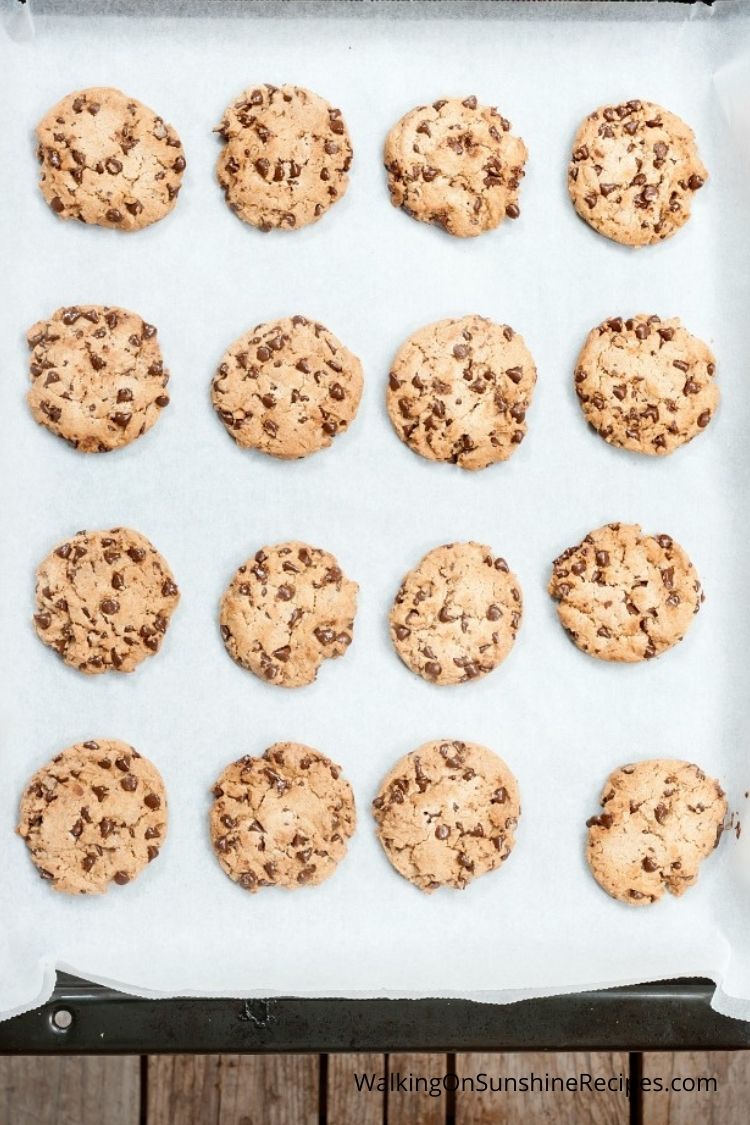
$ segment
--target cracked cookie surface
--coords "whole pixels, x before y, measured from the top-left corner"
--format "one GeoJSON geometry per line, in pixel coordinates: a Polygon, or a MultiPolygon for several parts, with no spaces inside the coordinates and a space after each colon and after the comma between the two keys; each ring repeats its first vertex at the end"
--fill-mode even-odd
{"type": "Polygon", "coordinates": [[[489,547],[473,542],[446,544],[432,550],[404,578],[391,610],[389,621],[392,642],[402,661],[425,680],[441,685],[461,683],[484,676],[500,664],[509,654],[522,620],[522,596],[519,583],[503,558],[494,555],[489,547]]]}
{"type": "Polygon", "coordinates": [[[340,111],[313,92],[293,85],[276,86],[263,84],[248,89],[227,109],[217,131],[226,144],[217,162],[217,176],[230,209],[244,221],[264,231],[275,229],[297,229],[317,221],[347,190],[353,152],[347,128],[340,111]]]}
{"type": "Polygon", "coordinates": [[[516,779],[504,761],[483,745],[445,740],[428,742],[400,760],[386,776],[372,807],[380,841],[394,869],[420,889],[429,893],[443,885],[461,889],[477,877],[499,867],[509,856],[515,844],[515,831],[521,811],[516,779]]]}
{"type": "Polygon", "coordinates": [[[618,105],[602,106],[583,121],[576,135],[568,171],[568,187],[571,200],[579,216],[602,235],[626,245],[640,246],[661,241],[671,236],[689,219],[694,195],[705,183],[709,174],[700,159],[692,129],[676,115],[651,102],[632,100],[618,105]]]}
{"type": "Polygon", "coordinates": [[[25,842],[41,876],[57,890],[69,894],[97,894],[105,892],[110,884],[127,885],[158,856],[167,831],[167,799],[162,779],[155,766],[126,743],[117,740],[99,739],[76,744],[63,751],[33,775],[21,799],[18,832],[25,842]]]}
{"type": "Polygon", "coordinates": [[[530,406],[536,381],[536,367],[522,337],[509,327],[476,315],[442,321],[423,327],[404,342],[391,365],[387,395],[387,409],[396,433],[413,451],[428,459],[448,462],[469,470],[477,470],[510,458],[527,433],[526,415],[530,406]]]}
{"type": "Polygon", "coordinates": [[[32,385],[26,398],[36,421],[83,452],[106,452],[129,444],[151,428],[170,401],[165,390],[170,375],[164,366],[156,329],[135,313],[117,307],[81,305],[62,308],[29,329],[27,339],[31,351],[29,371],[32,385]]]}
{"type": "Polygon", "coordinates": [[[237,339],[224,355],[212,382],[212,402],[225,428],[240,446],[254,448],[278,458],[297,459],[330,446],[335,436],[345,431],[355,417],[361,397],[363,384],[361,363],[326,327],[301,315],[255,326],[237,339]]]}
{"type": "Polygon", "coordinates": [[[695,765],[684,761],[655,759],[622,766],[610,775],[603,788],[600,803],[604,811],[588,820],[587,859],[594,878],[609,895],[630,905],[649,905],[661,898],[666,890],[678,897],[697,881],[701,861],[718,846],[727,812],[727,804],[721,785],[695,765]]]}
{"type": "Polygon", "coordinates": [[[303,744],[283,742],[272,745],[259,757],[247,756],[225,768],[213,790],[214,800],[210,815],[210,830],[213,847],[224,872],[244,889],[255,892],[266,886],[281,886],[289,889],[320,884],[330,877],[346,853],[348,841],[356,827],[356,815],[353,791],[338,766],[322,754],[303,744]]]}
{"type": "Polygon", "coordinates": [[[182,144],[175,130],[149,108],[114,88],[90,88],[69,94],[52,108],[37,127],[38,155],[41,166],[40,187],[53,212],[63,219],[78,219],[86,223],[128,231],[139,230],[163,218],[175,206],[186,164],[182,144]]]}
{"type": "Polygon", "coordinates": [[[346,577],[332,554],[299,541],[290,541],[260,549],[239,568],[223,596],[220,607],[221,632],[227,650],[235,661],[267,682],[284,687],[300,687],[314,681],[324,660],[343,656],[352,640],[358,585],[346,577]]]}
{"type": "Polygon", "coordinates": [[[384,159],[392,203],[417,220],[438,225],[451,234],[460,237],[473,237],[497,227],[507,218],[519,218],[518,194],[527,156],[525,142],[510,133],[510,123],[495,108],[479,104],[474,95],[462,99],[444,99],[412,109],[391,129],[385,142],[384,159]]]}
{"type": "Polygon", "coordinates": [[[588,421],[608,443],[633,451],[653,455],[666,455],[690,441],[707,427],[718,406],[719,391],[714,379],[717,361],[707,345],[684,328],[678,318],[662,319],[655,315],[640,314],[628,319],[618,317],[607,320],[590,332],[578,358],[575,371],[575,388],[582,410],[588,421]]]}
{"type": "Polygon", "coordinates": [[[39,639],[57,651],[66,664],[88,674],[101,674],[109,671],[130,672],[146,658],[158,652],[180,596],[174,577],[166,561],[144,535],[125,527],[102,531],[82,531],[58,545],[39,565],[36,577],[36,608],[34,623],[39,639]]]}
{"type": "Polygon", "coordinates": [[[555,560],[548,592],[558,602],[557,609],[560,622],[577,647],[593,656],[610,661],[635,662],[652,658],[672,647],[682,639],[704,599],[697,573],[686,553],[668,534],[645,535],[639,525],[612,523],[592,532],[579,544],[568,549],[555,560]]]}

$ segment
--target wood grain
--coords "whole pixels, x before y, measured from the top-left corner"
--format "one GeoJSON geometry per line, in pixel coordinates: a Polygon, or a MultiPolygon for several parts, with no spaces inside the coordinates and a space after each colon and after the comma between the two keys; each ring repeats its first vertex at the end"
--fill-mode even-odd
{"type": "Polygon", "coordinates": [[[148,1125],[318,1125],[318,1084],[319,1060],[317,1055],[242,1056],[237,1055],[182,1056],[154,1056],[149,1059],[148,1082],[148,1125]]]}
{"type": "Polygon", "coordinates": [[[388,1125],[445,1125],[447,1095],[443,1091],[439,1097],[430,1095],[424,1088],[424,1082],[417,1083],[416,1079],[426,1079],[428,1087],[430,1078],[443,1078],[447,1069],[447,1056],[440,1054],[419,1054],[398,1053],[388,1055],[390,1075],[400,1075],[407,1083],[411,1075],[415,1087],[414,1091],[406,1092],[395,1089],[388,1092],[387,1109],[388,1125]]]}
{"type": "MultiPolygon", "coordinates": [[[[542,1122],[558,1125],[627,1125],[629,1118],[629,1103],[623,1092],[603,1091],[505,1092],[470,1092],[468,1088],[456,1091],[456,1125],[535,1125],[542,1122]]],[[[628,1077],[628,1054],[622,1053],[499,1054],[458,1054],[456,1060],[456,1071],[460,1078],[474,1078],[482,1072],[489,1078],[506,1077],[519,1079],[533,1074],[545,1081],[545,1076],[566,1079],[585,1073],[597,1078],[628,1077]]]]}
{"type": "Polygon", "coordinates": [[[643,1078],[658,1079],[666,1086],[676,1079],[682,1087],[686,1080],[702,1078],[715,1079],[717,1088],[713,1090],[643,1091],[643,1125],[745,1125],[750,1115],[750,1052],[681,1052],[677,1053],[648,1053],[643,1056],[643,1078]]]}
{"type": "Polygon", "coordinates": [[[137,1056],[109,1057],[19,1057],[0,1058],[0,1125],[139,1125],[140,1061],[137,1056]]]}
{"type": "Polygon", "coordinates": [[[380,1054],[352,1053],[328,1056],[327,1113],[327,1125],[382,1125],[386,1100],[385,1094],[377,1089],[357,1091],[354,1075],[372,1074],[378,1077],[385,1075],[386,1056],[380,1054]]]}

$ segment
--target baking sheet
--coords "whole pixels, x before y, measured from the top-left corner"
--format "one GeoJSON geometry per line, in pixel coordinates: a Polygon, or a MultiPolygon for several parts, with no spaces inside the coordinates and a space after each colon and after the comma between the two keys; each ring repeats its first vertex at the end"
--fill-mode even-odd
{"type": "Polygon", "coordinates": [[[451,4],[147,4],[138,18],[115,14],[124,4],[31,4],[32,19],[2,0],[0,130],[3,270],[0,347],[0,635],[0,1013],[20,1012],[49,996],[57,967],[143,995],[461,996],[494,1001],[680,975],[705,974],[719,983],[714,1005],[733,1015],[750,1015],[749,843],[728,834],[687,897],[636,911],[607,898],[586,872],[583,828],[609,770],[634,757],[691,757],[722,780],[741,819],[750,787],[746,549],[750,343],[747,339],[750,133],[747,5],[451,4]],[[90,900],[58,897],[38,877],[14,831],[18,797],[29,775],[64,745],[97,736],[129,740],[161,768],[170,796],[171,833],[159,861],[133,885],[90,900]],[[540,370],[527,439],[510,462],[473,475],[418,459],[393,435],[382,401],[389,363],[401,340],[425,322],[475,312],[509,323],[524,335],[540,370]],[[322,887],[247,895],[223,876],[207,842],[209,788],[227,761],[285,739],[309,742],[342,764],[358,798],[359,828],[336,875],[322,887]],[[390,764],[426,739],[479,740],[503,755],[519,779],[524,806],[516,849],[504,868],[459,892],[424,896],[392,871],[374,836],[368,805],[390,764]],[[77,302],[121,303],[157,325],[171,377],[172,406],[144,439],[116,454],[84,458],[35,425],[26,408],[26,327],[58,306],[77,302]],[[146,102],[178,128],[189,163],[179,204],[167,220],[131,236],[56,220],[37,190],[32,128],[50,105],[72,88],[114,84],[146,102]],[[141,529],[168,558],[184,595],[160,654],[129,677],[80,677],[37,641],[31,626],[35,566],[55,542],[77,529],[120,525],[141,529]],[[285,464],[242,451],[229,440],[209,403],[209,378],[226,345],[253,323],[299,312],[322,320],[363,359],[367,385],[358,420],[329,452],[285,464]],[[708,597],[685,642],[656,662],[629,667],[594,662],[568,643],[545,590],[551,559],[593,527],[618,519],[672,534],[690,552],[708,597]],[[638,458],[608,447],[586,428],[572,391],[572,366],[586,331],[607,316],[643,311],[677,316],[716,350],[724,403],[704,437],[666,460],[638,458]],[[344,110],[356,151],[349,192],[319,224],[291,235],[261,235],[231,216],[213,176],[219,145],[211,131],[231,98],[259,81],[307,85],[344,110]],[[602,103],[635,97],[661,102],[693,124],[711,177],[686,228],[667,243],[635,252],[599,238],[576,218],[566,196],[566,159],[579,119],[602,103]],[[473,94],[501,108],[530,149],[519,220],[475,240],[458,241],[391,208],[380,159],[384,134],[407,109],[441,96],[473,94]],[[227,658],[217,628],[217,601],[237,565],[260,545],[300,538],[331,550],[362,589],[353,647],[309,688],[285,692],[262,683],[227,658]],[[401,577],[431,546],[471,537],[506,555],[524,587],[525,618],[513,655],[489,678],[455,688],[436,688],[409,674],[391,650],[385,618],[401,577]]]}

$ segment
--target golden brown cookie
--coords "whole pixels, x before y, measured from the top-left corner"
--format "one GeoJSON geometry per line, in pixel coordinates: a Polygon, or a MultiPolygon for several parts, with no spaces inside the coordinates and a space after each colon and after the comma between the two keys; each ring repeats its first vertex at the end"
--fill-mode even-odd
{"type": "Polygon", "coordinates": [[[129,444],[151,428],[170,401],[165,389],[169,379],[157,338],[157,330],[136,314],[118,307],[80,305],[61,308],[29,329],[27,339],[31,352],[29,369],[32,386],[26,398],[36,421],[83,452],[106,452],[129,444]]]}
{"type": "Polygon", "coordinates": [[[639,525],[612,523],[589,533],[582,542],[564,552],[555,560],[548,591],[556,601],[560,622],[577,647],[593,656],[609,661],[634,662],[650,659],[672,647],[682,639],[704,599],[697,573],[685,551],[668,534],[645,535],[639,525]]]}
{"type": "Polygon", "coordinates": [[[40,873],[56,890],[71,894],[97,894],[105,892],[110,884],[126,885],[157,857],[167,834],[167,801],[162,779],[156,767],[125,742],[103,739],[76,744],[64,750],[32,777],[21,799],[18,833],[22,836],[40,873]]]}
{"type": "Polygon", "coordinates": [[[391,365],[387,395],[387,409],[397,435],[414,451],[427,459],[449,462],[471,471],[509,459],[527,433],[526,416],[532,400],[537,375],[535,365],[522,337],[510,327],[475,315],[437,322],[420,329],[404,342],[391,365]]]}
{"type": "Polygon", "coordinates": [[[176,131],[149,108],[114,88],[91,88],[69,94],[50,110],[37,127],[38,157],[42,168],[40,182],[42,193],[52,209],[59,217],[126,231],[139,230],[163,218],[175,205],[186,164],[182,145],[176,131]]]}
{"type": "Polygon", "coordinates": [[[474,95],[462,99],[444,99],[412,109],[389,131],[384,150],[384,160],[392,203],[417,220],[435,224],[457,237],[472,237],[497,227],[507,218],[519,218],[518,192],[527,156],[525,142],[510,133],[510,123],[495,108],[479,104],[474,95]]]}
{"type": "Polygon", "coordinates": [[[515,844],[515,829],[521,812],[517,781],[506,764],[494,752],[478,744],[444,740],[425,743],[397,763],[383,781],[372,806],[378,835],[388,858],[398,872],[423,891],[430,892],[443,885],[463,889],[471,880],[500,866],[509,856],[515,844]]]}
{"type": "Polygon", "coordinates": [[[716,361],[708,346],[683,328],[678,318],[663,320],[656,315],[640,314],[627,319],[618,317],[607,320],[590,332],[578,358],[575,370],[575,388],[583,412],[589,422],[608,443],[633,451],[657,456],[669,454],[705,430],[718,406],[719,390],[714,380],[716,361]]]}
{"type": "Polygon", "coordinates": [[[346,852],[348,841],[356,827],[354,795],[340,768],[316,750],[302,744],[283,742],[272,745],[259,757],[247,756],[225,768],[213,789],[214,801],[209,819],[212,844],[224,872],[244,889],[255,892],[266,886],[281,886],[289,889],[320,884],[330,877],[346,852]]]}
{"type": "Polygon", "coordinates": [[[235,661],[269,683],[284,687],[299,687],[314,681],[324,660],[343,656],[352,640],[358,585],[345,576],[334,556],[323,550],[297,541],[262,547],[239,568],[223,596],[220,608],[221,633],[227,650],[235,661]]]}
{"type": "Polygon", "coordinates": [[[282,459],[298,459],[331,445],[334,437],[346,430],[355,417],[361,397],[363,384],[361,362],[323,325],[300,315],[257,326],[239,337],[226,352],[213,379],[212,396],[214,407],[229,433],[240,446],[253,448],[282,459]]]}
{"type": "Polygon", "coordinates": [[[297,229],[317,221],[347,190],[352,156],[352,146],[342,114],[317,94],[293,85],[276,86],[264,84],[247,89],[226,111],[217,129],[225,144],[217,164],[217,176],[230,209],[246,222],[264,231],[275,229],[297,229]]]}
{"type": "Polygon", "coordinates": [[[587,859],[593,876],[604,890],[613,897],[630,905],[649,905],[662,897],[665,890],[678,897],[697,881],[701,861],[718,846],[727,812],[727,803],[721,786],[695,765],[684,761],[656,759],[622,766],[610,775],[603,789],[600,803],[604,811],[588,820],[587,859]]]}
{"type": "Polygon", "coordinates": [[[130,672],[145,659],[158,651],[180,597],[173,575],[166,561],[144,535],[125,527],[104,531],[82,531],[57,546],[39,565],[36,577],[36,608],[34,623],[39,639],[57,651],[66,664],[88,674],[99,674],[110,671],[130,672]]]}
{"type": "Polygon", "coordinates": [[[705,183],[709,174],[700,159],[692,129],[674,114],[651,102],[632,100],[621,104],[602,106],[583,121],[575,138],[568,174],[569,194],[577,213],[598,232],[615,241],[631,246],[640,246],[661,241],[671,236],[689,219],[694,195],[705,183]]]}
{"type": "Polygon", "coordinates": [[[473,542],[447,544],[432,550],[404,578],[391,610],[389,621],[392,642],[402,661],[425,680],[439,684],[455,684],[482,677],[499,665],[509,655],[522,619],[522,597],[520,585],[504,559],[494,555],[489,547],[473,542]]]}

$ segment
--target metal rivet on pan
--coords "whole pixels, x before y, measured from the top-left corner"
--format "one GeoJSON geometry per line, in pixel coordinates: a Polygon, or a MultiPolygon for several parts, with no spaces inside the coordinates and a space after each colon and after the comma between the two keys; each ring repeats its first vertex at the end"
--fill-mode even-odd
{"type": "Polygon", "coordinates": [[[54,1011],[51,1016],[51,1023],[54,1030],[58,1032],[67,1032],[73,1024],[73,1015],[71,1011],[65,1008],[61,1008],[54,1011]]]}

